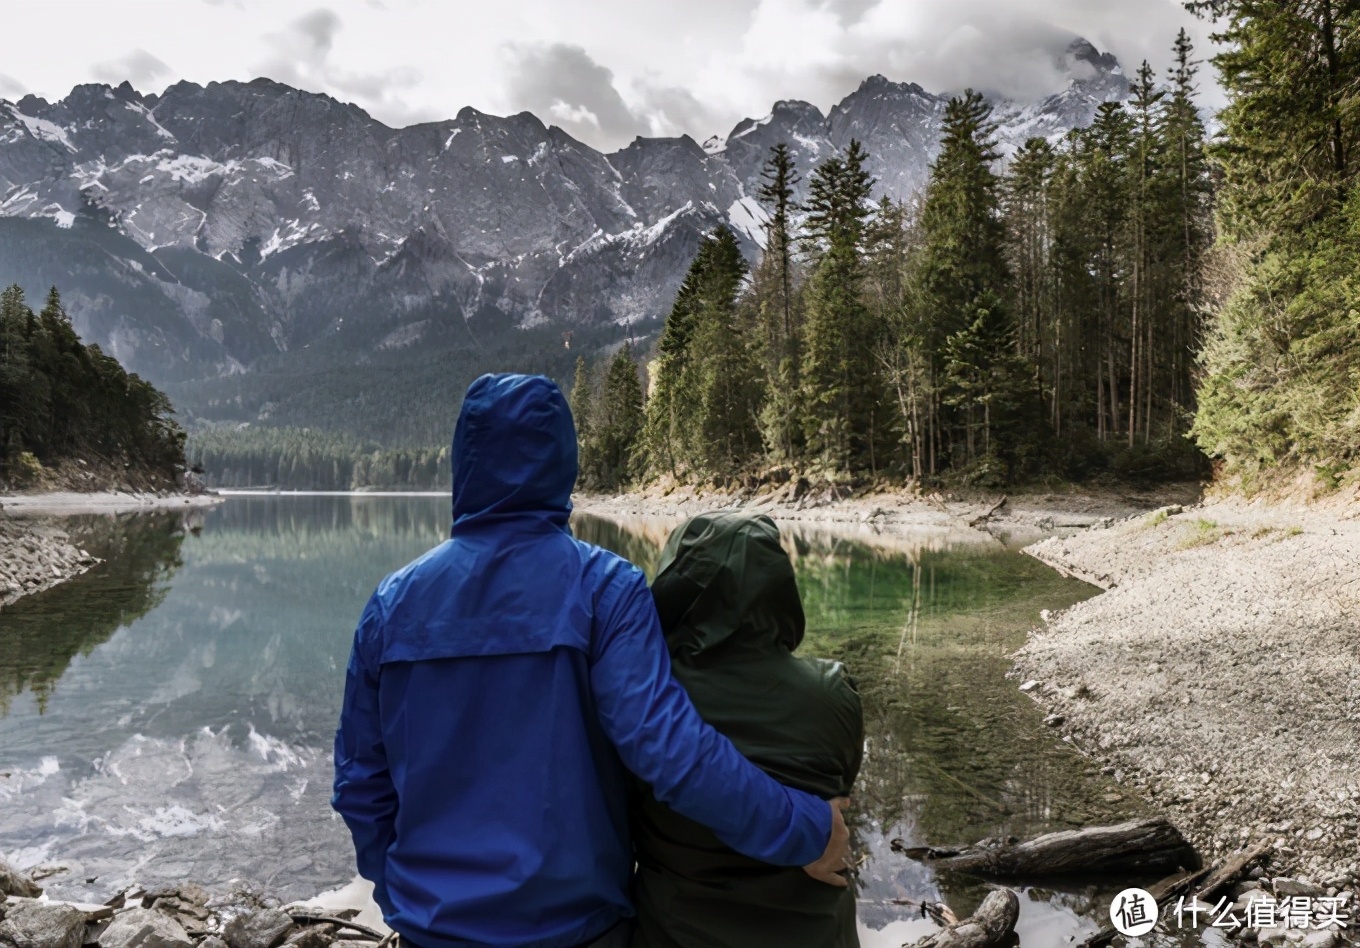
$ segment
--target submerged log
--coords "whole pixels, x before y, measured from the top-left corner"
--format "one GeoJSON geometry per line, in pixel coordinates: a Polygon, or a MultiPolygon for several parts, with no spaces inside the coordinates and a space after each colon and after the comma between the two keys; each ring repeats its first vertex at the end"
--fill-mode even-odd
{"type": "Polygon", "coordinates": [[[911,944],[911,948],[999,948],[1014,941],[1014,929],[1019,915],[1019,900],[1015,893],[1008,889],[998,889],[989,893],[973,915],[911,944]]]}
{"type": "Polygon", "coordinates": [[[1146,819],[1117,825],[1051,833],[1021,842],[1013,838],[984,840],[973,846],[960,849],[945,849],[929,847],[907,848],[898,840],[893,840],[892,849],[940,870],[958,871],[1000,878],[1058,876],[1075,874],[1199,868],[1200,860],[1194,849],[1173,825],[1162,819],[1146,819]]]}

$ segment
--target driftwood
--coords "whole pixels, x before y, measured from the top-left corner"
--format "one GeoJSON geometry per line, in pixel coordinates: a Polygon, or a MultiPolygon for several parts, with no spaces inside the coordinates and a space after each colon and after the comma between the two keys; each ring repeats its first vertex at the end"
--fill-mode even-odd
{"type": "MultiPolygon", "coordinates": [[[[1194,872],[1181,872],[1163,879],[1146,890],[1153,896],[1160,910],[1165,910],[1173,901],[1193,891],[1195,900],[1206,901],[1230,884],[1236,881],[1267,854],[1271,848],[1269,842],[1262,842],[1248,849],[1235,853],[1216,865],[1203,867],[1194,872]]],[[[1103,948],[1111,943],[1118,933],[1112,926],[1107,926],[1082,943],[1078,948],[1103,948]]]]}
{"type": "Polygon", "coordinates": [[[290,915],[294,922],[300,925],[327,924],[333,925],[340,929],[349,929],[372,941],[382,943],[387,936],[371,928],[337,916],[331,915],[291,912],[290,915]]]}
{"type": "Polygon", "coordinates": [[[1194,849],[1173,825],[1163,819],[1146,819],[1117,825],[1051,833],[1022,842],[1013,838],[984,840],[973,846],[961,849],[946,849],[930,847],[907,848],[898,839],[892,842],[892,849],[939,870],[957,871],[998,878],[1023,878],[1098,873],[1200,868],[1200,860],[1194,849]]]}
{"type": "Polygon", "coordinates": [[[1271,850],[1270,841],[1263,841],[1246,850],[1237,852],[1216,866],[1201,883],[1196,891],[1196,898],[1202,901],[1206,901],[1217,895],[1223,888],[1235,881],[1271,850]]]}
{"type": "Polygon", "coordinates": [[[906,898],[897,898],[888,900],[892,905],[909,905],[917,908],[922,917],[927,917],[943,928],[960,922],[950,907],[946,903],[927,900],[917,900],[906,898]]]}
{"type": "Polygon", "coordinates": [[[976,517],[969,521],[969,527],[976,527],[988,521],[1000,510],[1008,503],[1008,497],[1003,496],[1000,500],[984,513],[976,517]]]}
{"type": "Polygon", "coordinates": [[[995,948],[1014,943],[1014,929],[1019,915],[1019,900],[1015,893],[1008,889],[998,889],[989,893],[973,915],[942,930],[912,943],[911,948],[995,948]]]}

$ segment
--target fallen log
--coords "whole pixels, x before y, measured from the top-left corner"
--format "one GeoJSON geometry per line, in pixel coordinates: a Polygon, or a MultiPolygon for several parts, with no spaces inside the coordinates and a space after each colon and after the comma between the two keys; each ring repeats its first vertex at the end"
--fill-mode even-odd
{"type": "Polygon", "coordinates": [[[1172,824],[1162,819],[1146,819],[1107,827],[1094,827],[1046,834],[1022,843],[1013,837],[985,839],[973,846],[960,849],[925,847],[907,848],[899,840],[892,840],[892,849],[939,870],[957,871],[999,878],[1035,877],[1173,869],[1198,869],[1201,863],[1195,850],[1172,824]]]}
{"type": "MultiPolygon", "coordinates": [[[[1148,888],[1162,913],[1176,900],[1193,891],[1195,899],[1204,902],[1237,880],[1270,851],[1270,842],[1262,842],[1246,850],[1236,852],[1218,864],[1202,867],[1196,871],[1173,874],[1148,888]]],[[[1082,943],[1078,948],[1103,948],[1111,943],[1118,933],[1112,926],[1106,926],[1082,943]]]]}
{"type": "Polygon", "coordinates": [[[998,889],[989,893],[973,915],[913,943],[909,948],[999,948],[1014,941],[1014,929],[1019,915],[1019,900],[1015,893],[1008,889],[998,889]]]}

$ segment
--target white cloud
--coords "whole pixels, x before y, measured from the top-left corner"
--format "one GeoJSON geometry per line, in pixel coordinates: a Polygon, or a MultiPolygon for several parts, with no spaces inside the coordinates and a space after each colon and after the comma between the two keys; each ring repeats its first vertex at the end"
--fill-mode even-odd
{"type": "MultiPolygon", "coordinates": [[[[5,24],[12,35],[61,37],[58,44],[10,44],[4,71],[25,77],[26,85],[0,94],[62,98],[73,85],[122,72],[129,79],[139,64],[132,56],[110,60],[110,49],[144,52],[142,82],[249,80],[261,74],[357,104],[390,125],[453,116],[465,104],[500,115],[528,108],[595,145],[613,148],[637,134],[689,134],[698,139],[729,130],[741,117],[765,114],[776,98],[802,98],[826,110],[874,72],[941,92],[971,86],[1017,92],[1043,92],[1059,81],[1051,53],[1075,33],[1116,54],[1130,74],[1145,56],[1164,75],[1176,30],[1187,27],[1205,55],[1209,25],[1192,18],[1176,0],[686,0],[384,0],[309,0],[219,0],[173,5],[173,16],[161,0],[70,0],[8,5],[5,24]],[[98,22],[99,29],[72,28],[77,23],[98,22]]],[[[1207,66],[1201,80],[1210,107],[1221,103],[1207,66]]]]}
{"type": "Polygon", "coordinates": [[[123,57],[94,64],[91,68],[92,75],[100,81],[115,85],[127,81],[140,90],[151,91],[156,81],[174,74],[174,70],[159,58],[144,49],[137,49],[123,57]]]}

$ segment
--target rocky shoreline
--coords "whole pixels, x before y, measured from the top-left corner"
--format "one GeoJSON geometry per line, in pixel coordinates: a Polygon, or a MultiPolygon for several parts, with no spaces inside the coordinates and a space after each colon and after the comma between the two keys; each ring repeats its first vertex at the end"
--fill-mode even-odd
{"type": "Polygon", "coordinates": [[[1271,845],[1273,872],[1298,874],[1308,895],[1354,895],[1360,879],[1360,612],[1360,521],[1352,508],[1252,504],[1226,501],[1189,508],[1172,506],[1099,530],[1046,540],[1026,550],[1059,570],[1102,587],[1106,592],[1047,619],[1015,657],[1020,686],[1047,710],[1049,724],[1172,817],[1201,851],[1214,856],[1261,841],[1271,845]]]}
{"type": "Polygon", "coordinates": [[[0,607],[9,605],[23,596],[45,590],[83,573],[99,561],[89,553],[73,544],[68,534],[52,523],[30,520],[0,520],[0,607]]]}
{"type": "Polygon", "coordinates": [[[780,523],[853,534],[869,539],[911,534],[918,537],[924,531],[972,542],[1001,540],[1012,546],[1038,540],[1056,531],[1062,533],[1106,525],[1171,502],[1194,503],[1201,497],[1201,488],[1194,484],[1173,485],[1148,490],[1032,491],[1011,495],[990,492],[918,493],[906,491],[857,491],[795,478],[781,484],[766,482],[746,489],[700,490],[687,486],[653,485],[640,491],[614,495],[580,494],[573,497],[575,511],[613,518],[646,517],[679,520],[702,512],[720,509],[738,509],[767,514],[780,523]]]}
{"type": "Polygon", "coordinates": [[[152,890],[131,889],[100,905],[45,900],[38,885],[0,860],[0,948],[242,948],[369,948],[387,944],[389,932],[385,927],[375,928],[356,920],[359,908],[322,908],[313,903],[283,904],[248,884],[241,884],[218,896],[191,882],[152,890]]]}
{"type": "Polygon", "coordinates": [[[60,522],[63,517],[84,514],[114,515],[135,511],[204,507],[220,502],[221,498],[214,494],[200,493],[189,494],[167,493],[158,494],[50,492],[35,494],[0,495],[0,609],[24,596],[43,591],[82,574],[99,562],[98,558],[77,546],[60,522]]]}

